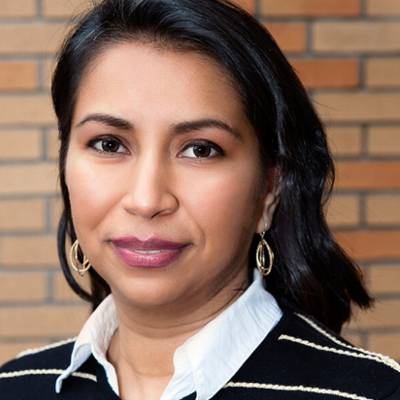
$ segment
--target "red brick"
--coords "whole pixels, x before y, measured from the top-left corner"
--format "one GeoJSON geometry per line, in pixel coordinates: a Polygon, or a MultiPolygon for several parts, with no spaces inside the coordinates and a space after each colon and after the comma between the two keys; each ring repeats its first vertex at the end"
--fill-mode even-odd
{"type": "Polygon", "coordinates": [[[306,17],[310,16],[315,17],[315,16],[322,17],[339,16],[343,17],[360,15],[360,4],[359,0],[282,0],[261,0],[261,12],[266,16],[293,16],[291,17],[299,16],[306,17]]]}
{"type": "Polygon", "coordinates": [[[364,92],[320,93],[314,96],[314,100],[316,105],[317,110],[325,122],[349,122],[353,121],[357,122],[361,121],[366,122],[395,121],[400,121],[400,115],[399,109],[400,99],[400,92],[377,92],[369,93],[364,92]]]}
{"type": "Polygon", "coordinates": [[[357,196],[337,195],[333,195],[330,199],[327,205],[327,221],[331,227],[338,226],[348,226],[357,225],[360,220],[359,200],[357,196]]]}
{"type": "Polygon", "coordinates": [[[36,4],[35,0],[1,0],[0,14],[0,18],[22,18],[31,17],[35,16],[36,12],[36,4]]]}
{"type": "MultiPolygon", "coordinates": [[[[77,15],[87,10],[91,6],[92,2],[91,0],[67,0],[69,1],[61,0],[43,0],[43,12],[46,17],[51,18],[69,18],[73,16],[77,15]]],[[[255,0],[235,0],[232,1],[252,14],[255,10],[255,0]]]]}
{"type": "Polygon", "coordinates": [[[0,90],[8,91],[11,90],[29,90],[33,89],[37,87],[37,65],[35,62],[27,61],[2,61],[0,64],[0,90]]]}
{"type": "Polygon", "coordinates": [[[44,85],[46,89],[50,89],[51,85],[52,76],[56,65],[56,60],[53,58],[49,58],[44,61],[44,85]]]}
{"type": "Polygon", "coordinates": [[[54,113],[52,108],[50,96],[41,94],[30,94],[28,95],[2,95],[0,98],[0,124],[36,124],[55,125],[56,121],[54,113]]]}
{"type": "Polygon", "coordinates": [[[400,4],[399,0],[367,0],[367,14],[374,16],[391,16],[400,15],[400,4]]]}
{"type": "Polygon", "coordinates": [[[351,87],[357,86],[359,82],[358,75],[358,63],[356,59],[299,59],[297,60],[293,60],[291,63],[298,74],[304,85],[310,88],[320,88],[351,87]]]}
{"type": "Polygon", "coordinates": [[[53,336],[72,336],[76,335],[87,318],[89,314],[89,307],[77,306],[57,306],[29,307],[4,307],[0,308],[0,337],[15,338],[23,338],[27,336],[33,338],[47,338],[53,336]]]}
{"type": "Polygon", "coordinates": [[[11,230],[13,231],[30,229],[35,230],[45,229],[46,225],[45,206],[44,201],[40,199],[28,199],[24,200],[6,200],[0,201],[0,230],[3,231],[11,230]]]}
{"type": "Polygon", "coordinates": [[[80,13],[84,12],[92,2],[91,0],[43,0],[43,13],[46,17],[51,18],[69,18],[80,13]]]}
{"type": "Polygon", "coordinates": [[[368,131],[368,140],[367,144],[368,152],[373,155],[380,155],[378,156],[387,155],[385,156],[394,155],[400,155],[400,126],[371,126],[368,131]]]}
{"type": "Polygon", "coordinates": [[[19,236],[13,237],[0,237],[0,263],[5,266],[10,267],[14,267],[18,266],[27,267],[31,266],[50,267],[58,266],[59,264],[57,253],[56,237],[54,235],[40,236],[19,236]]]}
{"type": "Polygon", "coordinates": [[[40,130],[36,129],[11,129],[0,132],[0,139],[1,143],[0,152],[0,160],[14,160],[18,159],[23,160],[31,160],[39,158],[42,153],[42,139],[40,130]]]}
{"type": "Polygon", "coordinates": [[[255,0],[234,0],[233,2],[237,4],[239,6],[244,9],[248,12],[252,14],[254,14],[255,10],[255,0]]]}
{"type": "Polygon", "coordinates": [[[373,264],[368,269],[368,286],[374,294],[395,294],[400,292],[400,265],[385,265],[373,264]]]}
{"type": "Polygon", "coordinates": [[[51,219],[51,225],[53,230],[56,230],[60,219],[63,207],[63,206],[60,193],[58,193],[58,194],[51,202],[51,208],[52,212],[51,219]]]}
{"type": "Polygon", "coordinates": [[[0,340],[0,366],[7,361],[14,359],[17,354],[27,349],[42,347],[48,344],[48,341],[41,341],[17,342],[16,344],[14,340],[5,342],[0,340]]]}
{"type": "Polygon", "coordinates": [[[373,52],[377,53],[388,52],[398,52],[400,49],[400,24],[397,22],[374,22],[370,21],[364,22],[344,22],[319,22],[314,25],[312,40],[314,50],[318,52],[346,52],[350,53],[359,52],[373,52]]]}
{"type": "Polygon", "coordinates": [[[367,222],[371,225],[400,225],[400,195],[378,195],[368,196],[366,204],[367,218],[367,222]]]}
{"type": "Polygon", "coordinates": [[[369,337],[369,343],[371,351],[377,352],[381,354],[388,355],[394,359],[399,360],[400,358],[400,345],[399,347],[400,339],[400,330],[398,333],[390,334],[371,334],[369,337]]]}
{"type": "Polygon", "coordinates": [[[340,244],[348,253],[352,257],[359,261],[371,261],[369,260],[400,258],[400,231],[388,231],[382,230],[376,231],[360,230],[358,231],[341,231],[335,232],[335,236],[340,244]]]}
{"type": "Polygon", "coordinates": [[[367,60],[366,65],[366,82],[368,86],[375,87],[387,87],[400,86],[400,58],[391,57],[387,58],[374,58],[367,60]]]}
{"type": "Polygon", "coordinates": [[[25,165],[21,164],[9,165],[0,166],[0,194],[34,194],[55,193],[58,189],[57,181],[58,169],[56,163],[40,163],[36,164],[25,165]]]}
{"type": "Polygon", "coordinates": [[[381,300],[376,302],[375,306],[373,309],[366,312],[355,308],[355,315],[353,320],[349,326],[353,329],[363,329],[380,328],[378,329],[387,328],[395,328],[400,327],[400,314],[398,311],[400,308],[400,300],[381,300]]]}
{"type": "Polygon", "coordinates": [[[362,336],[358,333],[349,332],[345,329],[344,329],[341,334],[342,336],[352,344],[355,346],[359,347],[363,347],[363,341],[362,336]]]}
{"type": "Polygon", "coordinates": [[[21,54],[25,55],[30,54],[53,54],[59,47],[68,30],[64,24],[52,24],[38,23],[34,23],[24,24],[8,24],[0,25],[0,36],[2,39],[0,42],[0,53],[9,54],[21,54]]]}
{"type": "Polygon", "coordinates": [[[360,190],[391,189],[400,189],[400,161],[342,161],[336,163],[337,177],[335,188],[342,189],[360,190]]]}
{"type": "Polygon", "coordinates": [[[269,23],[265,25],[284,52],[294,53],[303,52],[306,47],[306,28],[305,24],[301,23],[269,23]]]}
{"type": "Polygon", "coordinates": [[[52,129],[47,132],[46,137],[47,135],[47,141],[48,145],[47,148],[48,149],[47,154],[48,159],[53,160],[58,160],[59,153],[60,141],[58,137],[58,130],[54,129],[52,129]]]}
{"type": "MultiPolygon", "coordinates": [[[[84,302],[80,298],[69,286],[62,272],[58,272],[60,273],[55,274],[53,283],[54,291],[54,296],[55,300],[60,301],[77,301],[84,302]]],[[[90,280],[87,274],[83,277],[78,276],[80,275],[76,275],[75,278],[79,285],[86,291],[90,292],[90,280]]]]}
{"type": "Polygon", "coordinates": [[[357,155],[361,153],[362,149],[362,135],[360,127],[340,126],[341,127],[336,126],[334,127],[327,127],[326,132],[330,149],[335,156],[350,155],[357,155]]]}
{"type": "Polygon", "coordinates": [[[9,272],[0,272],[0,279],[1,283],[0,298],[0,302],[27,302],[25,301],[34,302],[39,302],[44,301],[47,297],[47,274],[40,272],[27,272],[21,273],[9,272]]]}

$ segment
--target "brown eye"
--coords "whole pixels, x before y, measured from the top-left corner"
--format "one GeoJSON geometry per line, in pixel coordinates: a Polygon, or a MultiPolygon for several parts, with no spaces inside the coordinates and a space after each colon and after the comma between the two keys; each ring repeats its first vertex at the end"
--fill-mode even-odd
{"type": "Polygon", "coordinates": [[[96,139],[89,142],[88,146],[101,153],[125,153],[125,151],[118,151],[119,148],[124,148],[124,146],[116,139],[112,137],[104,137],[102,138],[96,139]]]}
{"type": "Polygon", "coordinates": [[[194,157],[192,156],[188,156],[186,157],[192,158],[213,158],[224,155],[223,154],[223,152],[221,148],[215,144],[211,142],[207,141],[199,141],[195,142],[191,142],[188,146],[186,146],[184,150],[187,151],[185,150],[191,149],[192,154],[194,154],[194,157]]]}
{"type": "Polygon", "coordinates": [[[106,139],[104,139],[101,141],[102,145],[102,150],[108,152],[117,152],[117,151],[119,147],[119,143],[115,142],[117,141],[106,139]]]}
{"type": "Polygon", "coordinates": [[[211,151],[211,147],[206,145],[199,144],[195,144],[197,145],[193,146],[193,153],[198,157],[207,157],[210,155],[211,151]]]}

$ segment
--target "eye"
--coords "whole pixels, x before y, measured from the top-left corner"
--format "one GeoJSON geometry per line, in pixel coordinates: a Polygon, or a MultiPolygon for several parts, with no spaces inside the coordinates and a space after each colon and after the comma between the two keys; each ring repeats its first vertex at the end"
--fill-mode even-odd
{"type": "Polygon", "coordinates": [[[126,153],[126,151],[118,151],[119,147],[124,148],[120,141],[115,138],[110,136],[106,136],[106,137],[99,138],[92,140],[88,143],[88,147],[92,148],[96,151],[100,153],[126,153]]]}
{"type": "Polygon", "coordinates": [[[197,141],[190,142],[187,146],[185,146],[184,150],[191,149],[192,154],[196,156],[188,158],[214,158],[219,156],[223,156],[224,154],[223,150],[217,145],[209,141],[205,140],[197,141]],[[214,152],[211,156],[209,155],[214,152]]]}

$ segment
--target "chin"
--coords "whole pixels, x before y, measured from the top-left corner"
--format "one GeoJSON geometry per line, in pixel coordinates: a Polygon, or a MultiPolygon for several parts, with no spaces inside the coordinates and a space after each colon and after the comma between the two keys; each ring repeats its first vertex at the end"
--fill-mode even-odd
{"type": "Polygon", "coordinates": [[[126,280],[123,284],[113,285],[112,290],[113,294],[125,302],[133,307],[142,308],[164,308],[174,303],[179,300],[180,296],[176,283],[163,279],[159,279],[154,277],[151,279],[142,279],[135,277],[130,280],[126,280]]]}

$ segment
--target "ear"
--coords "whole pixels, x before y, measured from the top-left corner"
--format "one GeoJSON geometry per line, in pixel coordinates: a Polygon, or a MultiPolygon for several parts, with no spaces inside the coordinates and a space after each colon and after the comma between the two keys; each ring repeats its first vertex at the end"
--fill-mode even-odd
{"type": "Polygon", "coordinates": [[[281,187],[281,177],[278,168],[271,168],[267,176],[267,185],[268,189],[266,193],[263,198],[263,207],[262,214],[258,222],[257,227],[257,233],[260,233],[269,229],[272,223],[274,212],[276,207],[279,202],[279,199],[281,187]]]}

